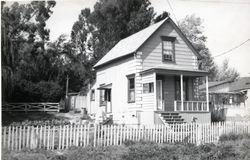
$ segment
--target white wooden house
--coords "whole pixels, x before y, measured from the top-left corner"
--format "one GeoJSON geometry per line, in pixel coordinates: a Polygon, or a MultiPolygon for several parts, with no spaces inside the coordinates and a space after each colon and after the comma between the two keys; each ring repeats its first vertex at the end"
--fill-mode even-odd
{"type": "Polygon", "coordinates": [[[208,91],[207,94],[207,101],[199,101],[197,78],[202,77],[206,77],[206,82],[208,87],[208,73],[198,69],[198,60],[200,56],[188,40],[177,26],[169,17],[142,30],[118,42],[94,67],[96,71],[96,81],[91,86],[87,96],[88,100],[87,106],[89,114],[96,114],[97,119],[101,120],[103,118],[112,116],[115,123],[136,124],[156,124],[180,122],[191,122],[194,118],[199,122],[210,122],[211,118],[208,105],[208,91]]]}

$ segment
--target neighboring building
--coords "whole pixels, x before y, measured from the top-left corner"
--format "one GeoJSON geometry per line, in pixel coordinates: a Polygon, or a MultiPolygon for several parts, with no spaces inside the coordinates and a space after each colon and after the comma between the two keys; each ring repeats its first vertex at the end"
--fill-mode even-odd
{"type": "MultiPolygon", "coordinates": [[[[234,121],[249,120],[250,116],[250,77],[243,77],[231,82],[230,80],[223,81],[209,82],[210,107],[213,112],[213,114],[218,114],[218,116],[220,116],[222,120],[230,121],[234,121]]],[[[203,85],[204,86],[200,86],[200,91],[203,92],[205,91],[205,86],[203,85]]]]}
{"type": "Polygon", "coordinates": [[[94,66],[96,73],[96,82],[90,86],[87,98],[87,105],[88,113],[95,114],[97,119],[101,120],[111,116],[113,119],[114,123],[137,124],[156,124],[182,122],[191,122],[195,118],[199,122],[210,122],[211,116],[208,105],[208,101],[199,101],[198,86],[198,78],[205,77],[208,84],[207,72],[198,69],[198,61],[201,56],[197,52],[192,45],[176,25],[169,17],[140,31],[120,41],[94,66]]]}
{"type": "Polygon", "coordinates": [[[67,110],[82,111],[80,110],[86,109],[87,103],[86,97],[87,99],[87,97],[78,93],[68,93],[68,96],[69,102],[67,110]]]}

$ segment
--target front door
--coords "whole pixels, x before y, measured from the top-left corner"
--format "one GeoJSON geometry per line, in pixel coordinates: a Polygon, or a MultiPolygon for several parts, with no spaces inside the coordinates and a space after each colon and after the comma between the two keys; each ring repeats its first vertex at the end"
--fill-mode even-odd
{"type": "Polygon", "coordinates": [[[156,91],[157,105],[157,110],[163,110],[163,106],[162,101],[163,103],[162,98],[162,80],[157,80],[156,83],[156,91]]]}
{"type": "Polygon", "coordinates": [[[106,103],[107,101],[106,109],[106,113],[111,113],[112,111],[111,98],[111,89],[106,89],[106,96],[105,94],[106,98],[106,103]]]}

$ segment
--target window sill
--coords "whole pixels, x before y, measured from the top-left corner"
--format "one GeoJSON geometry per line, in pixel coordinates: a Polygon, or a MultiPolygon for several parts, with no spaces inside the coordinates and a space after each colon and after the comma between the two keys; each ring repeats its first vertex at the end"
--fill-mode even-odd
{"type": "Polygon", "coordinates": [[[128,101],[128,103],[135,103],[135,101],[128,101]]]}
{"type": "Polygon", "coordinates": [[[175,61],[165,60],[163,58],[162,62],[167,63],[171,63],[175,64],[176,62],[175,61]]]}

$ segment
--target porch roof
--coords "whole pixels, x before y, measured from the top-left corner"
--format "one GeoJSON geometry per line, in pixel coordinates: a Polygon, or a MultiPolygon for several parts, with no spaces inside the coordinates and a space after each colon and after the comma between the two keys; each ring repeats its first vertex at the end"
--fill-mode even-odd
{"type": "Polygon", "coordinates": [[[158,74],[169,75],[181,75],[181,74],[185,76],[190,76],[199,77],[208,76],[209,74],[209,72],[201,70],[188,69],[184,68],[177,67],[173,68],[164,67],[160,66],[152,68],[142,71],[141,74],[152,73],[154,72],[158,74]]]}
{"type": "Polygon", "coordinates": [[[107,89],[111,89],[112,87],[112,83],[108,84],[104,84],[102,85],[98,88],[96,89],[102,90],[107,89]]]}

